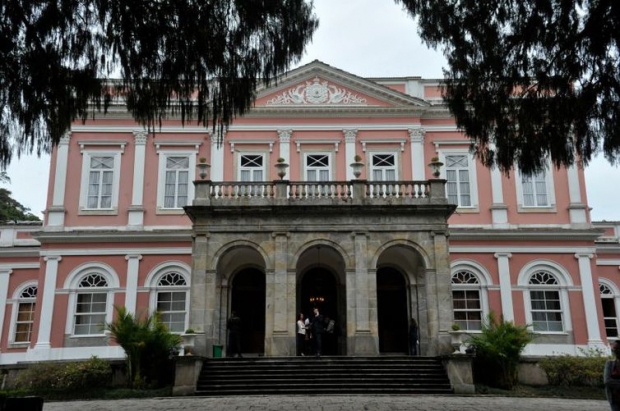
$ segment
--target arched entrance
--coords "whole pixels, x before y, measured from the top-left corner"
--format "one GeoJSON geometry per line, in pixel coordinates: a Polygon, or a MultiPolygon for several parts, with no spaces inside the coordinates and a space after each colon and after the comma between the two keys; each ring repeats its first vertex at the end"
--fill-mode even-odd
{"type": "MultiPolygon", "coordinates": [[[[338,295],[337,284],[333,274],[323,267],[314,267],[304,274],[301,284],[301,292],[300,311],[308,318],[312,321],[312,316],[313,308],[317,307],[322,315],[339,322],[338,315],[338,295]]],[[[339,354],[337,341],[339,333],[338,331],[339,327],[336,327],[333,334],[325,334],[323,340],[323,355],[335,355],[339,354]]]]}
{"type": "Polygon", "coordinates": [[[231,300],[231,308],[230,312],[236,311],[242,322],[241,339],[241,347],[242,353],[256,354],[263,355],[265,348],[265,294],[266,296],[265,274],[261,271],[255,268],[246,268],[237,273],[232,281],[231,300]]]}
{"type": "Polygon", "coordinates": [[[377,296],[379,339],[379,353],[408,354],[408,331],[407,286],[403,275],[397,270],[391,267],[383,267],[378,270],[377,275],[377,296]]]}

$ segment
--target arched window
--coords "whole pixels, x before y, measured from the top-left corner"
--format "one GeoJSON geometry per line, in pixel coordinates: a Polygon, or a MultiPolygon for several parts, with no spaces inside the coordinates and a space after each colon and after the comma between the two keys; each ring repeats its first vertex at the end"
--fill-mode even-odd
{"type": "Polygon", "coordinates": [[[156,310],[159,312],[161,320],[168,328],[172,332],[182,333],[186,329],[187,319],[187,313],[188,285],[184,275],[174,271],[163,274],[157,282],[156,289],[156,310]]]}
{"type": "Polygon", "coordinates": [[[455,272],[452,276],[452,288],[453,306],[454,322],[460,326],[462,330],[476,331],[481,329],[483,314],[483,307],[481,295],[481,284],[479,278],[471,271],[462,269],[455,272]]]}
{"type": "Polygon", "coordinates": [[[545,332],[560,332],[564,331],[563,322],[563,313],[558,279],[551,273],[544,270],[534,272],[531,276],[528,283],[530,290],[530,295],[532,326],[534,331],[545,332]]]}
{"type": "Polygon", "coordinates": [[[604,322],[606,334],[608,338],[613,338],[618,337],[618,321],[616,305],[616,298],[617,296],[613,289],[608,285],[601,282],[599,285],[600,294],[603,312],[604,322]]]}
{"type": "Polygon", "coordinates": [[[104,333],[106,319],[108,299],[108,281],[100,274],[94,272],[83,277],[79,282],[76,297],[76,301],[74,319],[74,327],[73,334],[78,335],[99,335],[104,333]]]}
{"type": "Polygon", "coordinates": [[[18,294],[14,306],[15,313],[14,318],[12,338],[12,342],[16,344],[28,344],[31,340],[34,323],[34,316],[36,304],[37,288],[37,284],[25,286],[18,294]]]}

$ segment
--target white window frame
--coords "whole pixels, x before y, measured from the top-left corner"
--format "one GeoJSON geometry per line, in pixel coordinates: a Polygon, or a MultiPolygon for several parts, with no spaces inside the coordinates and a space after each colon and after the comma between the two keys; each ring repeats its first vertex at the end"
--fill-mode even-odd
{"type": "MultiPolygon", "coordinates": [[[[468,291],[475,290],[479,292],[481,319],[481,328],[490,311],[489,304],[488,290],[492,283],[491,277],[487,270],[481,265],[475,261],[463,260],[456,260],[451,265],[451,279],[456,273],[465,271],[470,273],[478,280],[477,284],[451,284],[451,291],[468,291]]],[[[478,333],[482,331],[480,330],[461,328],[469,333],[478,333]]],[[[451,308],[454,314],[454,303],[451,308]]]]}
{"type": "Polygon", "coordinates": [[[35,330],[34,312],[33,315],[30,332],[31,334],[31,340],[27,341],[17,341],[15,340],[17,330],[19,307],[22,303],[34,303],[34,309],[36,313],[37,303],[36,298],[22,298],[21,295],[25,290],[31,287],[36,287],[38,293],[38,284],[35,280],[21,285],[15,291],[11,300],[6,302],[12,303],[12,312],[11,321],[9,329],[9,345],[16,346],[28,346],[32,341],[32,335],[35,330]]]}
{"type": "Polygon", "coordinates": [[[614,283],[607,279],[603,278],[599,278],[599,291],[601,300],[606,299],[612,300],[614,304],[614,308],[616,312],[616,317],[605,317],[603,311],[600,312],[604,315],[603,316],[605,334],[605,338],[609,340],[617,340],[620,336],[620,311],[619,313],[620,305],[620,292],[618,288],[614,283]],[[609,320],[614,320],[616,325],[617,335],[615,336],[607,336],[607,329],[606,322],[609,320]],[[608,292],[603,293],[601,289],[603,286],[608,292]]]}
{"type": "Polygon", "coordinates": [[[258,181],[255,181],[253,173],[250,173],[251,179],[245,182],[263,182],[268,180],[267,165],[268,157],[267,153],[261,151],[257,152],[247,152],[238,152],[237,159],[237,182],[243,182],[241,178],[242,171],[247,169],[252,170],[260,169],[262,173],[262,179],[258,181]],[[247,167],[242,167],[241,162],[243,156],[262,156],[263,161],[261,162],[263,163],[261,167],[253,167],[245,168],[247,167]]]}
{"type": "Polygon", "coordinates": [[[106,334],[104,330],[97,334],[74,334],[77,301],[77,295],[81,292],[89,292],[86,290],[100,290],[107,295],[106,300],[105,323],[110,323],[113,319],[113,308],[115,292],[119,289],[119,277],[111,266],[103,263],[95,262],[90,262],[82,265],[73,270],[68,276],[64,285],[64,289],[57,293],[69,293],[65,334],[75,338],[94,337],[104,336],[106,334]],[[99,274],[107,281],[107,287],[80,288],[79,285],[82,280],[90,274],[99,274]]]}
{"type": "MultiPolygon", "coordinates": [[[[478,196],[477,164],[474,156],[470,153],[468,149],[462,148],[463,149],[454,148],[452,149],[440,149],[438,153],[439,160],[445,165],[440,168],[440,179],[447,179],[447,169],[446,165],[447,163],[446,156],[466,156],[468,160],[468,168],[467,166],[469,180],[470,192],[470,206],[465,206],[461,205],[461,198],[459,193],[458,198],[458,202],[457,206],[460,211],[477,211],[479,203],[478,196]]],[[[446,198],[448,195],[447,191],[449,186],[446,183],[446,198]]]]}
{"type": "MultiPolygon", "coordinates": [[[[538,204],[527,206],[525,203],[523,184],[523,175],[519,169],[515,166],[515,181],[517,196],[517,201],[518,211],[522,212],[533,211],[541,211],[545,210],[554,212],[556,203],[553,171],[548,164],[544,169],[545,175],[545,185],[547,192],[547,197],[548,205],[536,205],[538,204]]],[[[533,186],[536,184],[532,182],[533,186]]]]}
{"type": "Polygon", "coordinates": [[[303,155],[303,171],[304,181],[310,182],[314,182],[318,183],[332,181],[333,179],[333,156],[331,152],[311,151],[313,152],[305,152],[303,155]],[[327,156],[328,160],[328,165],[325,167],[309,168],[307,164],[309,156],[327,156]],[[308,172],[311,170],[315,170],[319,171],[319,175],[321,170],[327,170],[328,174],[327,180],[320,179],[311,181],[308,177],[308,172]]]}
{"type": "MultiPolygon", "coordinates": [[[[149,292],[149,302],[150,312],[153,313],[157,311],[158,295],[161,292],[185,292],[185,323],[182,333],[189,327],[190,298],[191,278],[191,267],[184,263],[179,261],[169,261],[161,264],[153,268],[146,278],[144,290],[149,292]],[[175,273],[180,274],[184,279],[187,285],[181,286],[159,286],[158,284],[163,277],[171,273],[175,273]]],[[[181,334],[178,331],[173,333],[181,334]]]]}
{"type": "Polygon", "coordinates": [[[188,172],[188,178],[187,205],[191,205],[195,195],[195,188],[192,182],[195,180],[196,172],[196,150],[191,151],[159,150],[158,178],[157,193],[157,208],[158,212],[166,211],[182,213],[184,212],[182,207],[165,207],[166,168],[168,157],[186,157],[189,159],[188,172]]]}
{"type": "Polygon", "coordinates": [[[118,213],[118,204],[120,184],[120,171],[122,150],[113,150],[115,151],[87,150],[83,151],[81,182],[79,205],[80,211],[88,213],[100,214],[118,213]],[[111,199],[111,206],[108,208],[88,208],[88,198],[90,179],[90,165],[92,157],[114,157],[114,165],[112,169],[113,175],[111,199]]]}
{"type": "Polygon", "coordinates": [[[521,270],[518,279],[518,286],[523,292],[523,299],[526,322],[530,331],[537,334],[561,335],[565,335],[572,332],[572,321],[570,313],[570,304],[568,291],[573,285],[570,275],[566,269],[556,262],[543,260],[535,260],[525,265],[521,270]],[[533,323],[531,296],[530,292],[535,290],[538,291],[558,291],[560,303],[560,310],[562,317],[562,331],[546,331],[534,330],[533,323]],[[534,285],[528,284],[532,275],[540,271],[545,271],[553,275],[557,279],[558,285],[534,285]]]}
{"type": "MultiPolygon", "coordinates": [[[[398,181],[400,178],[400,168],[398,151],[368,151],[369,161],[369,171],[368,176],[371,181],[398,181]],[[391,180],[384,179],[380,180],[374,180],[374,174],[375,170],[384,170],[391,169],[388,167],[377,167],[373,165],[374,161],[373,160],[376,155],[392,155],[394,159],[394,164],[393,168],[395,176],[395,178],[391,180]]],[[[384,177],[384,172],[382,172],[382,173],[384,177]]]]}

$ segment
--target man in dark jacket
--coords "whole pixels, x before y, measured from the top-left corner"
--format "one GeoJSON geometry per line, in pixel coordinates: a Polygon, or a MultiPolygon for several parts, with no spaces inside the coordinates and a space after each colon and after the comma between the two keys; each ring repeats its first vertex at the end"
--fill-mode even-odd
{"type": "Polygon", "coordinates": [[[229,344],[228,349],[227,356],[232,357],[238,354],[238,357],[242,357],[241,352],[241,319],[237,316],[236,311],[232,311],[232,315],[227,322],[227,327],[229,334],[229,344]]]}
{"type": "Polygon", "coordinates": [[[312,324],[312,328],[314,340],[315,348],[315,355],[320,358],[322,351],[322,335],[324,331],[324,319],[322,315],[320,315],[318,308],[314,308],[314,316],[312,324]]]}

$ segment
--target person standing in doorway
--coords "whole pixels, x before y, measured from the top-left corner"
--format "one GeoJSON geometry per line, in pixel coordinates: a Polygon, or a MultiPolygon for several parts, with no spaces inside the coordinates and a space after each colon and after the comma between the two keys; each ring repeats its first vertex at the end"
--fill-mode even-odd
{"type": "Polygon", "coordinates": [[[312,328],[314,343],[314,350],[315,356],[320,357],[322,352],[322,336],[324,329],[324,318],[320,313],[318,308],[314,308],[314,316],[312,324],[312,328]]]}
{"type": "Polygon", "coordinates": [[[419,331],[417,321],[412,317],[410,321],[409,330],[410,355],[414,356],[418,356],[418,349],[417,351],[419,336],[419,331]]]}
{"type": "Polygon", "coordinates": [[[305,347],[306,329],[306,325],[304,321],[304,317],[303,313],[299,313],[299,316],[296,325],[297,330],[296,335],[297,339],[296,340],[297,356],[305,356],[305,347]]]}
{"type": "Polygon", "coordinates": [[[242,357],[241,350],[241,319],[233,309],[231,317],[227,320],[227,325],[229,340],[229,344],[228,349],[227,356],[232,357],[236,355],[239,357],[242,357]]]}

